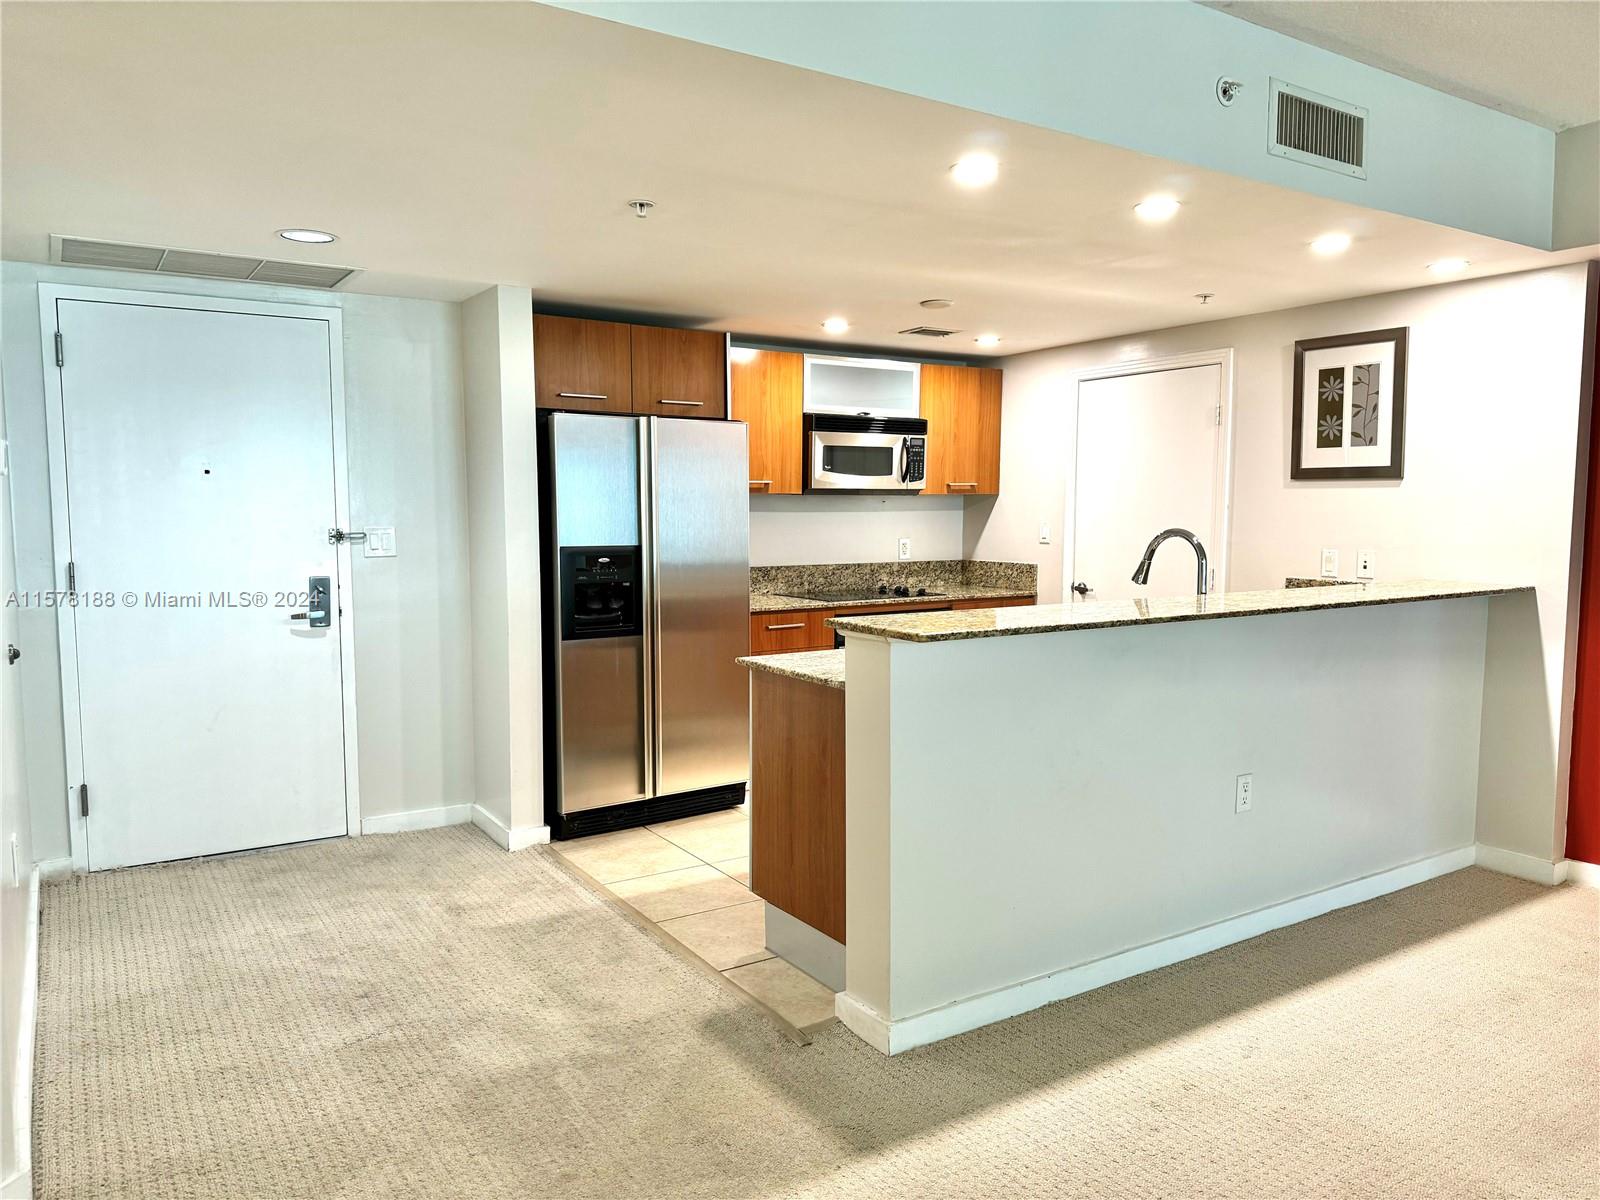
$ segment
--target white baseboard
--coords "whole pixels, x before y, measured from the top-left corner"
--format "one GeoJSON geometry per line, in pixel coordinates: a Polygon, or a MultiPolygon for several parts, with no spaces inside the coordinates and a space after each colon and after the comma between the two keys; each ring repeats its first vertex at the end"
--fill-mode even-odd
{"type": "Polygon", "coordinates": [[[73,874],[73,860],[69,857],[39,861],[36,865],[41,881],[48,882],[58,879],[69,877],[73,874]]]}
{"type": "Polygon", "coordinates": [[[975,1029],[1115,982],[1463,869],[1474,864],[1477,848],[1466,846],[1266,907],[1175,936],[949,1004],[933,1010],[892,1021],[844,991],[836,997],[836,1013],[842,1023],[879,1051],[891,1055],[975,1029]]]}
{"type": "Polygon", "coordinates": [[[24,1200],[31,1195],[31,1100],[38,989],[38,972],[40,867],[36,865],[30,873],[28,921],[25,936],[23,976],[13,1077],[12,1114],[17,1163],[12,1175],[0,1184],[0,1197],[4,1200],[24,1200]]]}
{"type": "Polygon", "coordinates": [[[1585,887],[1600,888],[1600,865],[1577,860],[1568,859],[1566,863],[1567,867],[1566,882],[1585,887]]]}
{"type": "Polygon", "coordinates": [[[362,835],[391,833],[424,830],[471,822],[473,805],[469,804],[458,804],[362,818],[361,823],[362,835]]]}
{"type": "Polygon", "coordinates": [[[548,844],[551,839],[549,825],[534,825],[509,828],[479,805],[472,805],[471,821],[504,849],[515,852],[537,844],[548,844]]]}
{"type": "Polygon", "coordinates": [[[1554,886],[1565,881],[1568,869],[1568,860],[1553,861],[1480,843],[1476,847],[1476,864],[1490,870],[1549,886],[1554,886]]]}

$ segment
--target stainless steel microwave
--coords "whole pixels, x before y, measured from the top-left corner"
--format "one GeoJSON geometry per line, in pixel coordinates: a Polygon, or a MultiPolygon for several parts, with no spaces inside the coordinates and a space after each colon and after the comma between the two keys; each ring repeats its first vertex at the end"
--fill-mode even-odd
{"type": "Polygon", "coordinates": [[[925,478],[927,422],[920,418],[896,418],[815,413],[804,415],[806,458],[806,487],[808,491],[843,490],[857,491],[878,490],[913,492],[922,490],[925,478]]]}

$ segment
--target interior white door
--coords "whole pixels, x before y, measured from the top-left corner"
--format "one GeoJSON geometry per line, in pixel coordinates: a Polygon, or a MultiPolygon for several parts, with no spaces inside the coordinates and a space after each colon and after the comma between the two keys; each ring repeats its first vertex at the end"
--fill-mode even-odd
{"type": "Polygon", "coordinates": [[[89,866],[98,869],[320,838],[347,833],[336,556],[327,531],[336,524],[329,322],[232,312],[60,299],[56,312],[64,353],[61,383],[71,553],[76,579],[75,636],[89,866]],[[311,628],[306,593],[314,575],[331,583],[330,625],[311,628]]]}
{"type": "Polygon", "coordinates": [[[1188,529],[1203,541],[1213,566],[1220,562],[1220,418],[1222,367],[1205,365],[1082,381],[1078,388],[1072,584],[1089,589],[1067,597],[1114,600],[1195,593],[1197,560],[1185,541],[1168,542],[1157,553],[1147,587],[1136,586],[1130,579],[1152,537],[1170,526],[1188,529]]]}

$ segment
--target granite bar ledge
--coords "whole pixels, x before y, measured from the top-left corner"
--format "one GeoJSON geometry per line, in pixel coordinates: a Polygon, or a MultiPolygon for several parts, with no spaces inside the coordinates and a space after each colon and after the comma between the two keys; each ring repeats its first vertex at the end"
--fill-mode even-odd
{"type": "Polygon", "coordinates": [[[1173,596],[1127,601],[1090,601],[1044,606],[964,610],[833,618],[827,623],[841,632],[891,640],[923,643],[1145,625],[1499,595],[1533,590],[1525,585],[1477,583],[1431,580],[1409,580],[1392,582],[1218,593],[1207,596],[1173,596]]]}
{"type": "Polygon", "coordinates": [[[752,669],[841,690],[845,687],[845,651],[840,649],[771,654],[738,658],[737,662],[752,669]]]}

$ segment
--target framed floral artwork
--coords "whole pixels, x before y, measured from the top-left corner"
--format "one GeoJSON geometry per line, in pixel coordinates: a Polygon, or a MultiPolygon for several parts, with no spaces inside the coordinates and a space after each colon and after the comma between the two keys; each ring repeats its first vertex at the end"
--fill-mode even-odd
{"type": "Polygon", "coordinates": [[[1403,476],[1405,396],[1408,329],[1402,327],[1295,342],[1290,477],[1296,480],[1400,480],[1403,476]]]}

